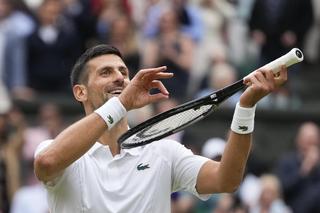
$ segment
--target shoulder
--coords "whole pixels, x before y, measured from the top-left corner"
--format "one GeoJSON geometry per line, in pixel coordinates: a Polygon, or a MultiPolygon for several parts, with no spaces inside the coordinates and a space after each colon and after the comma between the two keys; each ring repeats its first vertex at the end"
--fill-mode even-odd
{"type": "Polygon", "coordinates": [[[40,143],[37,147],[35,151],[34,156],[35,157],[40,153],[50,146],[52,144],[53,140],[54,139],[48,139],[50,140],[46,140],[40,143]]]}

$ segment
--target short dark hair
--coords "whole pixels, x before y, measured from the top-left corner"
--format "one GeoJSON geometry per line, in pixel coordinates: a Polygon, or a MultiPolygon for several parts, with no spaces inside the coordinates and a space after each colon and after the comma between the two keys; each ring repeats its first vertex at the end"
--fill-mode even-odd
{"type": "Polygon", "coordinates": [[[118,56],[122,59],[123,59],[122,55],[119,50],[115,47],[110,45],[102,44],[98,45],[90,48],[83,53],[79,58],[75,64],[72,69],[70,78],[71,80],[71,85],[72,87],[77,84],[82,83],[84,82],[87,76],[85,75],[87,62],[96,57],[103,55],[113,54],[118,56]]]}

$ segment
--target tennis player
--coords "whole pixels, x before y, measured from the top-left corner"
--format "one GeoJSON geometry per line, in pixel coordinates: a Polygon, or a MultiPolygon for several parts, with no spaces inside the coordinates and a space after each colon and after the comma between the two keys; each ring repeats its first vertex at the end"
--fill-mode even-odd
{"type": "Polygon", "coordinates": [[[248,76],[245,81],[249,86],[241,96],[240,100],[236,107],[231,127],[231,133],[220,163],[194,154],[179,143],[165,139],[141,147],[130,149],[120,149],[117,143],[119,136],[128,130],[126,112],[161,100],[169,98],[169,93],[159,80],[173,77],[172,73],[166,72],[166,66],[140,70],[133,79],[129,80],[129,72],[120,53],[116,48],[106,45],[99,45],[88,50],[79,58],[72,71],[71,78],[74,97],[83,105],[86,116],[73,124],[60,133],[55,139],[42,142],[37,149],[35,155],[35,173],[39,180],[43,182],[48,192],[48,199],[51,213],[69,213],[73,212],[98,213],[118,212],[129,213],[145,212],[159,213],[170,212],[170,194],[175,191],[186,190],[205,200],[213,193],[232,192],[236,190],[242,179],[251,144],[251,136],[254,126],[255,105],[259,100],[284,83],[287,78],[287,70],[283,66],[279,76],[275,77],[270,70],[259,70],[248,76]],[[152,88],[156,88],[160,91],[157,95],[149,93],[152,88]]]}

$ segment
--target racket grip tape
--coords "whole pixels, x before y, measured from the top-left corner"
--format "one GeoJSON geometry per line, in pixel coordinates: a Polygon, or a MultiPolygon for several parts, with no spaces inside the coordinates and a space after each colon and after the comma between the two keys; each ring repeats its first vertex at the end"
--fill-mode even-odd
{"type": "Polygon", "coordinates": [[[287,67],[300,62],[304,60],[304,56],[301,50],[297,48],[294,48],[286,54],[274,60],[260,68],[261,69],[271,69],[275,74],[279,72],[281,68],[282,65],[284,65],[287,67]]]}
{"type": "Polygon", "coordinates": [[[96,113],[104,120],[108,127],[108,129],[111,129],[117,123],[125,116],[127,112],[125,108],[120,101],[118,97],[113,97],[110,99],[100,107],[94,111],[96,113]]]}
{"type": "Polygon", "coordinates": [[[239,103],[237,103],[234,113],[233,118],[231,125],[231,130],[236,133],[241,134],[248,134],[253,132],[254,128],[254,121],[256,105],[255,106],[251,108],[247,108],[241,107],[239,103]]]}

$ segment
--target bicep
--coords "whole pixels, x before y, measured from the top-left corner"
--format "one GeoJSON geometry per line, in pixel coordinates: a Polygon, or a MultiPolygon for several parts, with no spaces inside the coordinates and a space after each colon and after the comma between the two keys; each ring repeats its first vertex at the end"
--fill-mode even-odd
{"type": "Polygon", "coordinates": [[[219,185],[218,170],[220,163],[216,161],[210,160],[207,161],[207,162],[203,164],[200,170],[197,178],[196,189],[199,194],[208,194],[222,192],[219,188],[220,184],[219,185]]]}

